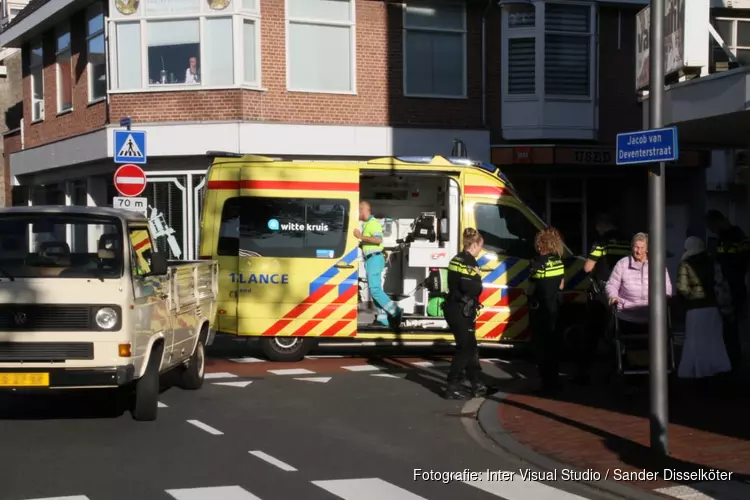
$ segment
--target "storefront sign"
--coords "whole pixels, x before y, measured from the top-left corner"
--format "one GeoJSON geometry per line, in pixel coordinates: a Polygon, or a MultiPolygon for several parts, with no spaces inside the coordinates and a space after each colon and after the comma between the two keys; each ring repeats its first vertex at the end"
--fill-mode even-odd
{"type": "Polygon", "coordinates": [[[611,164],[613,161],[613,154],[609,151],[585,150],[574,150],[573,153],[575,163],[586,164],[611,164]]]}
{"type": "MultiPolygon", "coordinates": [[[[665,77],[688,68],[707,68],[709,55],[708,30],[708,24],[710,20],[710,7],[709,0],[665,0],[664,39],[664,59],[665,77]],[[687,38],[686,33],[690,34],[687,38]]],[[[649,86],[650,62],[650,7],[646,7],[636,15],[636,90],[641,90],[649,86]]]]}

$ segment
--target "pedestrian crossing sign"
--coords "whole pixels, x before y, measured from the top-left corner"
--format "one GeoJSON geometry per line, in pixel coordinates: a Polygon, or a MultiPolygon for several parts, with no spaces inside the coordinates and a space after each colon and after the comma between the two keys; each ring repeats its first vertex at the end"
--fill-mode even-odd
{"type": "Polygon", "coordinates": [[[114,162],[118,164],[126,163],[137,164],[147,164],[146,139],[146,132],[133,130],[114,130],[114,162]]]}

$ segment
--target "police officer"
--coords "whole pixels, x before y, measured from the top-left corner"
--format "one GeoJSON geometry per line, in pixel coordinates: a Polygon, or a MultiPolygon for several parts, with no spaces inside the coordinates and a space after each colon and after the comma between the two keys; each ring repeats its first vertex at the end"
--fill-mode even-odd
{"type": "Polygon", "coordinates": [[[718,241],[714,257],[721,268],[722,272],[728,283],[735,313],[733,320],[726,321],[724,332],[725,346],[734,371],[736,371],[741,360],[741,346],[739,338],[739,323],[746,317],[747,288],[745,282],[748,263],[748,241],[743,231],[737,226],[732,225],[720,211],[711,210],[706,213],[706,221],[708,229],[716,235],[718,241]]]}
{"type": "Polygon", "coordinates": [[[587,384],[589,380],[589,370],[596,353],[596,349],[601,335],[607,327],[608,311],[604,290],[613,268],[620,259],[630,254],[630,241],[616,228],[612,215],[604,213],[599,215],[596,220],[596,230],[599,236],[592,246],[583,270],[591,274],[591,285],[588,295],[586,321],[582,348],[579,352],[578,365],[578,373],[575,381],[581,384],[587,384]]]}
{"type": "Polygon", "coordinates": [[[450,261],[448,269],[448,293],[444,308],[444,316],[455,338],[456,349],[447,378],[446,399],[464,399],[485,396],[487,387],[479,380],[482,370],[479,360],[478,346],[475,335],[475,326],[479,303],[479,298],[483,286],[476,259],[483,245],[483,238],[475,228],[466,228],[463,233],[463,250],[450,261]],[[464,374],[471,386],[470,393],[462,388],[461,384],[464,374]]]}
{"type": "Polygon", "coordinates": [[[559,291],[564,288],[564,265],[561,259],[564,251],[564,245],[560,234],[555,228],[546,228],[538,233],[535,240],[535,246],[539,255],[531,264],[528,291],[532,332],[532,340],[537,357],[543,392],[552,393],[560,389],[559,376],[559,360],[562,344],[557,327],[557,320],[559,305],[559,291]]]}
{"type": "Polygon", "coordinates": [[[403,310],[384,292],[382,284],[382,274],[386,264],[383,242],[383,228],[379,221],[373,216],[370,204],[366,201],[361,201],[359,208],[360,221],[364,222],[362,232],[358,228],[353,231],[354,236],[360,241],[360,246],[363,254],[369,292],[377,311],[376,323],[385,326],[398,326],[403,310]],[[394,325],[390,325],[389,319],[393,320],[394,325]]]}

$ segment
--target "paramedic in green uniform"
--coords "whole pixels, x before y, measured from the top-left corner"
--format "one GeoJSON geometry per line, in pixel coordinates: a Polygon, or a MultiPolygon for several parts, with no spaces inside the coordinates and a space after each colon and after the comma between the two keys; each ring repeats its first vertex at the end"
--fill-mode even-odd
{"type": "Polygon", "coordinates": [[[393,320],[394,326],[398,325],[400,321],[402,310],[384,291],[382,285],[382,274],[385,267],[385,256],[383,242],[383,228],[379,221],[373,216],[370,204],[363,200],[359,206],[360,221],[364,222],[362,231],[355,229],[353,234],[360,241],[360,245],[363,255],[370,297],[375,305],[377,312],[376,322],[384,326],[390,326],[389,318],[393,320]]]}

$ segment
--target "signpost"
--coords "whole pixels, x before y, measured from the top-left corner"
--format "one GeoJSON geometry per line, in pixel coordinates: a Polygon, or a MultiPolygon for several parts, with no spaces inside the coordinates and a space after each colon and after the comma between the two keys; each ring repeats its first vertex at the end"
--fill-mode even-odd
{"type": "Polygon", "coordinates": [[[146,133],[145,131],[130,130],[130,126],[128,122],[128,130],[114,130],[114,163],[147,164],[146,133]]]}
{"type": "Polygon", "coordinates": [[[122,196],[129,197],[134,197],[138,196],[145,190],[146,184],[146,174],[139,166],[131,164],[126,164],[118,168],[114,175],[114,183],[115,187],[122,196]]]}

